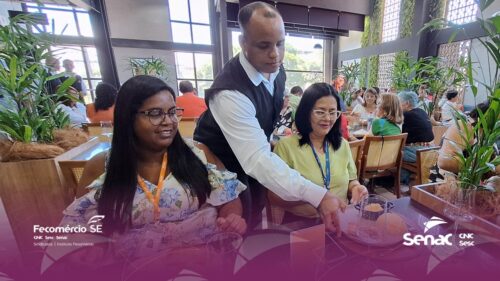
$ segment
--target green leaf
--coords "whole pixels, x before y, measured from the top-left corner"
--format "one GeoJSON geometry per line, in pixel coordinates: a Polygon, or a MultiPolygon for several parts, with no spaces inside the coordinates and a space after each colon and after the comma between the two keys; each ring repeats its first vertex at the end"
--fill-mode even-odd
{"type": "Polygon", "coordinates": [[[26,143],[30,143],[32,140],[32,134],[33,132],[31,127],[27,125],[24,125],[24,134],[23,141],[26,143]]]}
{"type": "Polygon", "coordinates": [[[480,11],[483,11],[489,7],[494,1],[495,0],[479,0],[479,7],[480,11]]]}
{"type": "Polygon", "coordinates": [[[9,127],[2,124],[0,124],[0,131],[2,131],[8,134],[9,136],[15,140],[23,141],[20,135],[13,129],[9,127]]]}

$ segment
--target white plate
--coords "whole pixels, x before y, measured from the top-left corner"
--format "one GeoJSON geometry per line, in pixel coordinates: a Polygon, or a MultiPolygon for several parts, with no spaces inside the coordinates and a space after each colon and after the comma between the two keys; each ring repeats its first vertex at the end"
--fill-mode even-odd
{"type": "MultiPolygon", "coordinates": [[[[362,219],[358,210],[356,210],[352,205],[347,207],[344,213],[341,213],[339,217],[340,225],[345,236],[359,243],[371,246],[384,247],[394,245],[403,241],[403,235],[392,235],[388,233],[382,233],[379,228],[377,228],[374,221],[362,219]]],[[[411,228],[405,219],[409,232],[411,228]]]]}

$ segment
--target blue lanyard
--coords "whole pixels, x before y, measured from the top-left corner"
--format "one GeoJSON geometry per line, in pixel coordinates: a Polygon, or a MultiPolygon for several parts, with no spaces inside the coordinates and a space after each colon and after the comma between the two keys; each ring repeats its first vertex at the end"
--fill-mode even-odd
{"type": "Polygon", "coordinates": [[[323,169],[318,156],[311,142],[310,145],[311,147],[317,163],[320,169],[322,176],[325,188],[328,190],[331,188],[329,186],[330,182],[330,167],[329,150],[329,146],[327,141],[325,141],[324,146],[325,155],[326,161],[326,165],[325,172],[324,174],[323,169]]]}

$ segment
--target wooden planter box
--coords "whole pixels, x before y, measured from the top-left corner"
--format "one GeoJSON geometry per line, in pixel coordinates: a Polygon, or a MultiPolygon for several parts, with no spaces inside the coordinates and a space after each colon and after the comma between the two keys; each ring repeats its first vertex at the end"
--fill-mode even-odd
{"type": "MultiPolygon", "coordinates": [[[[445,217],[451,220],[453,220],[444,214],[444,208],[450,204],[441,198],[435,195],[435,188],[440,183],[433,183],[429,184],[419,185],[412,187],[411,195],[411,199],[427,207],[440,214],[440,216],[445,217]]],[[[474,216],[473,220],[470,222],[460,224],[469,229],[476,232],[481,233],[494,238],[496,237],[500,237],[500,226],[492,222],[478,216],[474,216]]]]}
{"type": "MultiPolygon", "coordinates": [[[[34,234],[33,225],[50,226],[56,226],[61,222],[62,212],[72,201],[71,194],[66,186],[58,165],[58,161],[89,158],[94,154],[94,148],[101,147],[104,140],[97,138],[93,138],[87,142],[53,159],[33,160],[17,162],[0,163],[0,195],[12,232],[16,240],[18,248],[27,263],[34,252],[41,252],[40,248],[34,247],[34,234]]],[[[1,228],[8,228],[9,225],[2,225],[1,228]]]]}

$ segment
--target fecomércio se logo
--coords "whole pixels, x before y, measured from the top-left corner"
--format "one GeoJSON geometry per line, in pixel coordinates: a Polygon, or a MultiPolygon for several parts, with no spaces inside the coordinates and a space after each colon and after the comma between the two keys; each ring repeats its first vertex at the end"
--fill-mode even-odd
{"type": "Polygon", "coordinates": [[[103,215],[95,215],[88,220],[86,225],[84,224],[72,225],[48,226],[34,225],[33,230],[34,234],[33,239],[39,242],[35,242],[33,246],[51,246],[54,244],[51,242],[59,242],[55,245],[67,245],[62,243],[62,241],[69,241],[69,235],[74,234],[103,234],[102,226],[101,222],[104,217],[103,215]]]}
{"type": "Polygon", "coordinates": [[[474,246],[474,233],[457,233],[454,235],[458,235],[458,239],[452,239],[454,238],[452,233],[432,235],[433,234],[428,234],[428,231],[437,226],[442,224],[446,224],[447,222],[441,218],[436,216],[432,216],[428,221],[424,223],[424,234],[419,234],[413,235],[408,232],[403,235],[403,244],[406,246],[418,246],[422,245],[427,246],[453,246],[456,242],[456,246],[465,247],[474,246]]]}

